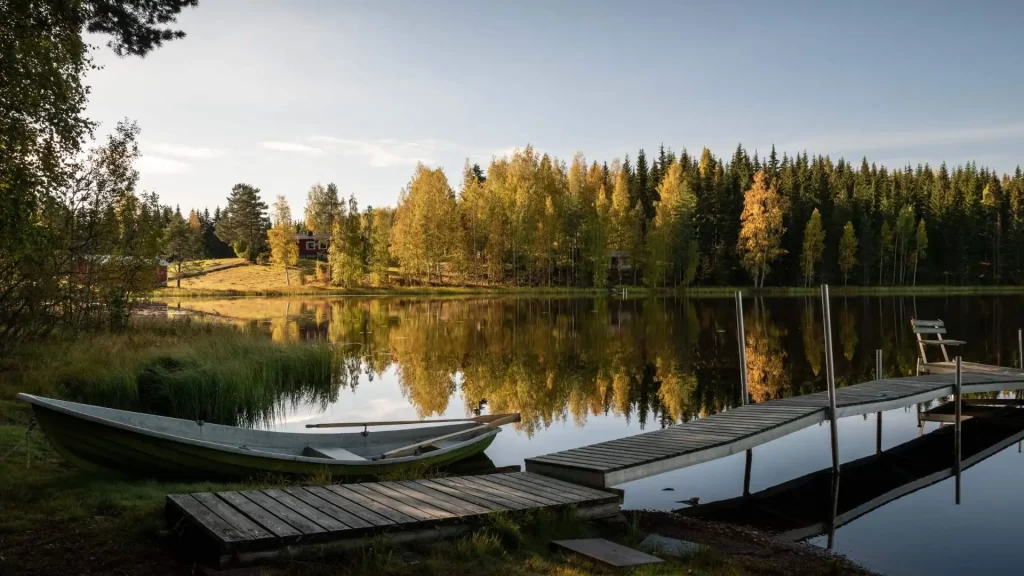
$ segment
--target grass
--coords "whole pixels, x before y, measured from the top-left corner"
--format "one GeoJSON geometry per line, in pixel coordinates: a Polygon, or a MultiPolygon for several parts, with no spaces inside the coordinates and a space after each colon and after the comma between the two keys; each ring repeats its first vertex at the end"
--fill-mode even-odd
{"type": "MultiPolygon", "coordinates": [[[[447,285],[443,286],[393,286],[381,288],[367,287],[344,288],[325,285],[314,280],[315,261],[303,260],[291,270],[291,285],[287,284],[282,268],[266,265],[245,265],[182,280],[182,288],[168,287],[157,291],[155,295],[162,297],[326,295],[400,295],[417,296],[489,294],[498,295],[528,294],[579,295],[606,295],[609,290],[602,288],[579,288],[556,286],[490,286],[486,285],[468,286],[447,285]],[[299,281],[300,272],[304,277],[305,281],[299,281]]],[[[832,287],[832,294],[853,296],[866,295],[886,296],[911,295],[1024,294],[1024,286],[953,286],[949,285],[907,286],[835,286],[832,287]]],[[[628,295],[676,294],[700,297],[730,296],[740,289],[746,294],[755,293],[768,296],[793,296],[816,295],[820,293],[819,287],[768,287],[756,290],[746,286],[700,286],[687,289],[651,288],[640,286],[620,286],[626,289],[628,295]]]]}
{"type": "Polygon", "coordinates": [[[283,402],[327,404],[335,399],[338,390],[334,380],[338,359],[329,346],[322,344],[272,342],[264,335],[217,323],[182,320],[138,319],[123,334],[91,334],[70,338],[59,338],[19,350],[0,363],[0,420],[13,419],[26,408],[12,398],[18,391],[111,407],[235,425],[254,425],[274,420],[283,402]]]}

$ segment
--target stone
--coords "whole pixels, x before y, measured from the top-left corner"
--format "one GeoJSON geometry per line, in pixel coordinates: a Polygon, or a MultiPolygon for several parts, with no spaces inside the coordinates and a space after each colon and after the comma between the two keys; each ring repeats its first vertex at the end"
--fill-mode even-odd
{"type": "Polygon", "coordinates": [[[697,543],[662,536],[655,534],[651,534],[640,543],[639,548],[645,552],[679,558],[688,556],[693,554],[700,550],[703,546],[697,543]]]}

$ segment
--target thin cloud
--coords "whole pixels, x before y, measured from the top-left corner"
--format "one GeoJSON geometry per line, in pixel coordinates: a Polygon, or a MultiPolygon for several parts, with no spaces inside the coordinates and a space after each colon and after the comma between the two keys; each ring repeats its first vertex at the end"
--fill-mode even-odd
{"type": "Polygon", "coordinates": [[[141,147],[145,150],[160,154],[178,157],[197,159],[214,158],[222,156],[227,153],[223,150],[205,147],[200,147],[162,142],[147,142],[143,141],[141,147]]]}
{"type": "Polygon", "coordinates": [[[290,142],[266,141],[261,143],[262,148],[271,150],[294,153],[298,153],[313,156],[321,156],[325,154],[322,149],[299,143],[290,142]]]}
{"type": "Polygon", "coordinates": [[[442,149],[451,146],[446,143],[434,140],[412,141],[402,141],[389,139],[365,140],[346,139],[329,136],[310,136],[305,140],[325,146],[346,156],[363,157],[371,167],[411,166],[421,163],[428,165],[437,164],[436,155],[442,149]]]}
{"type": "Polygon", "coordinates": [[[173,159],[156,156],[148,155],[140,158],[136,161],[135,166],[138,171],[143,174],[178,174],[188,172],[191,167],[189,164],[173,159]]]}
{"type": "Polygon", "coordinates": [[[1011,139],[1024,138],[1024,122],[999,126],[959,128],[893,133],[853,133],[815,138],[787,143],[776,148],[784,150],[802,150],[828,152],[836,151],[902,149],[915,147],[995,141],[1011,139]]]}

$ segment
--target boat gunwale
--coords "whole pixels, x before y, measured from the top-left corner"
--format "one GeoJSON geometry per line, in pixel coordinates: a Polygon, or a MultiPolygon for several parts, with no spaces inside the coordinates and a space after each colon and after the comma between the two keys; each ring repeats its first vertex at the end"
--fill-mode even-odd
{"type": "MultiPolygon", "coordinates": [[[[137,434],[218,451],[253,457],[332,466],[378,466],[391,464],[412,463],[448,453],[494,437],[502,429],[496,428],[452,445],[418,455],[393,458],[354,460],[338,460],[239,448],[230,444],[196,439],[153,430],[72,409],[55,403],[60,402],[74,405],[87,406],[91,405],[48,398],[20,392],[16,398],[38,407],[105,426],[111,427],[137,434]]],[[[147,416],[156,416],[145,413],[121,410],[97,406],[109,410],[147,416]]],[[[312,439],[328,435],[311,433],[307,435],[312,439]]],[[[188,421],[180,418],[171,418],[177,420],[188,421]]]]}

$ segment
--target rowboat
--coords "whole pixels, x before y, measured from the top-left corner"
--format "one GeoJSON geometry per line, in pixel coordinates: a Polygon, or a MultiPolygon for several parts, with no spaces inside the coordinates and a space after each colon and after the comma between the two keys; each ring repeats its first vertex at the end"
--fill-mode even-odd
{"type": "Polygon", "coordinates": [[[372,478],[411,470],[445,466],[483,452],[493,441],[502,424],[519,421],[519,414],[489,415],[458,420],[416,421],[421,425],[394,430],[371,431],[370,427],[396,422],[325,424],[316,427],[359,426],[363,430],[349,433],[302,433],[255,430],[113,409],[19,393],[18,398],[32,404],[35,417],[54,449],[70,462],[86,470],[106,469],[145,477],[202,478],[247,478],[266,474],[307,475],[327,473],[336,478],[372,478]]]}

